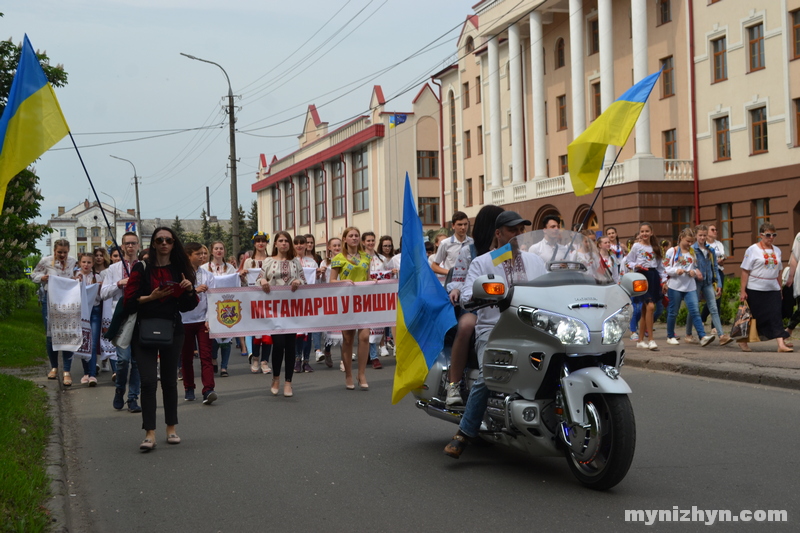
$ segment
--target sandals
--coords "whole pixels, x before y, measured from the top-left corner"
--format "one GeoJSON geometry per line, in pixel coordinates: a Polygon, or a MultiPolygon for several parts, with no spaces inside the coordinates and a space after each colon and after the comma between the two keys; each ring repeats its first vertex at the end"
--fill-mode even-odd
{"type": "Polygon", "coordinates": [[[278,377],[273,377],[271,386],[270,391],[272,395],[277,396],[279,391],[279,386],[280,378],[278,377]]]}
{"type": "Polygon", "coordinates": [[[62,381],[63,386],[68,387],[72,385],[72,379],[69,373],[65,372],[64,372],[63,376],[62,381]]]}
{"type": "Polygon", "coordinates": [[[257,360],[253,354],[249,355],[249,361],[251,365],[250,369],[252,373],[256,374],[260,372],[259,367],[259,363],[258,358],[257,360]]]}
{"type": "Polygon", "coordinates": [[[171,445],[175,445],[180,444],[181,440],[179,436],[177,434],[171,433],[173,434],[168,434],[167,439],[167,443],[171,445]]]}
{"type": "Polygon", "coordinates": [[[57,379],[57,375],[58,369],[53,367],[47,375],[47,379],[52,380],[53,380],[57,379]]]}
{"type": "Polygon", "coordinates": [[[453,438],[450,443],[447,444],[444,450],[444,454],[457,460],[463,452],[466,447],[468,443],[468,438],[459,431],[453,438]]]}
{"type": "Polygon", "coordinates": [[[156,443],[153,439],[147,438],[145,438],[142,442],[139,447],[140,451],[146,453],[152,450],[156,447],[156,443]]]}
{"type": "Polygon", "coordinates": [[[271,370],[269,366],[267,361],[261,361],[261,372],[264,374],[270,374],[271,370]]]}
{"type": "Polygon", "coordinates": [[[227,369],[224,369],[224,368],[220,370],[220,376],[223,377],[228,377],[229,375],[227,369]]]}

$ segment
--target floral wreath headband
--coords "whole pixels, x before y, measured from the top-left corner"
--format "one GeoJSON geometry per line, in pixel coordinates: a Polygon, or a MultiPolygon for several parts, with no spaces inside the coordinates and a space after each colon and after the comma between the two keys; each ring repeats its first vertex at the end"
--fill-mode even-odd
{"type": "Polygon", "coordinates": [[[262,232],[255,232],[250,240],[254,243],[257,238],[262,238],[266,239],[266,242],[269,243],[270,241],[270,236],[268,233],[262,232]]]}

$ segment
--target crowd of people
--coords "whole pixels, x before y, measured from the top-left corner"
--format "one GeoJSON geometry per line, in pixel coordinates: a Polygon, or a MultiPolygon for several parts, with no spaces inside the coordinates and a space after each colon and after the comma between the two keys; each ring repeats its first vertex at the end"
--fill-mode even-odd
{"type": "MultiPolygon", "coordinates": [[[[177,444],[178,383],[182,380],[186,402],[195,400],[195,359],[199,359],[203,404],[211,404],[218,399],[215,379],[227,377],[231,353],[235,350],[249,359],[251,374],[272,374],[270,394],[279,395],[283,371],[283,397],[291,397],[294,374],[315,371],[309,361],[313,350],[316,362],[332,367],[331,349],[338,335],[279,333],[245,338],[211,339],[208,331],[206,294],[224,276],[236,278],[237,285],[258,286],[268,294],[273,286],[287,285],[293,290],[307,283],[348,283],[399,276],[401,254],[390,235],[380,236],[349,226],[341,236],[329,239],[320,255],[314,237],[280,231],[272,237],[261,231],[252,236],[252,250],[228,258],[224,243],[182,243],[171,228],[156,228],[148,248],[140,252],[138,235],[126,232],[111,254],[101,247],[72,259],[66,239],[54,241],[54,254],[40,260],[31,277],[41,285],[40,296],[47,335],[48,379],[58,379],[59,362],[48,325],[49,277],[71,278],[84,286],[100,286],[89,303],[89,354],[81,354],[83,385],[97,386],[98,371],[110,370],[115,387],[112,407],[142,414],[145,437],[139,448],[147,452],[156,446],[156,392],[160,381],[168,443],[177,444]],[[101,336],[118,318],[117,327],[124,331],[126,319],[131,322],[130,342],[104,348],[101,336]],[[149,338],[156,323],[169,332],[164,342],[149,338]]],[[[496,265],[486,256],[528,230],[531,222],[504,208],[487,204],[478,214],[471,231],[467,214],[456,211],[451,220],[452,234],[442,231],[429,244],[429,265],[442,279],[459,320],[452,351],[446,405],[462,405],[461,384],[469,350],[480,352],[497,317],[496,308],[467,313],[462,306],[471,296],[471,280],[484,271],[512,278],[516,272],[544,273],[544,265],[559,258],[583,262],[605,282],[616,283],[625,272],[639,272],[649,280],[647,293],[634,299],[631,337],[640,349],[659,349],[653,334],[653,322],[667,309],[667,345],[679,345],[675,329],[680,304],[685,301],[688,313],[684,342],[706,346],[718,338],[722,346],[735,340],[724,333],[719,313],[726,255],[714,224],[683,229],[674,246],[657,238],[650,223],[641,223],[636,238],[623,245],[613,226],[601,233],[584,231],[573,250],[559,239],[563,223],[556,215],[543,218],[542,239],[511,260],[496,265]],[[713,330],[706,332],[705,319],[711,315],[713,330]]],[[[800,310],[796,310],[800,288],[800,234],[794,239],[791,257],[781,278],[781,251],[772,243],[777,235],[772,224],[766,223],[759,228],[759,239],[744,254],[740,299],[749,303],[761,339],[777,339],[779,352],[793,351],[787,339],[800,321],[800,310]],[[783,328],[783,318],[789,318],[789,328],[783,328]]],[[[367,390],[366,367],[383,368],[379,358],[394,348],[392,327],[377,331],[366,328],[341,332],[341,371],[345,373],[345,388],[367,390]],[[355,380],[351,362],[357,361],[355,380]]],[[[475,418],[465,415],[460,432],[448,446],[447,454],[458,457],[466,440],[476,435],[475,418]]],[[[72,352],[62,350],[62,385],[72,386],[72,352]]],[[[484,405],[486,392],[479,382],[470,396],[469,402],[484,405]]],[[[750,351],[747,340],[738,339],[741,350],[750,351]]]]}

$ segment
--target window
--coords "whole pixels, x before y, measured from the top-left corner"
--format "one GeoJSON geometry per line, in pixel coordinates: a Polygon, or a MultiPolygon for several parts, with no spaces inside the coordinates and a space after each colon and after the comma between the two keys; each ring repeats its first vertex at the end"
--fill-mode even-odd
{"type": "Polygon", "coordinates": [[[657,0],[658,14],[658,25],[662,25],[671,21],[671,11],[670,0],[657,0]]]}
{"type": "Polygon", "coordinates": [[[754,232],[757,237],[760,225],[764,223],[770,222],[769,198],[764,199],[758,199],[753,202],[754,206],[754,232]]]}
{"type": "Polygon", "coordinates": [[[545,128],[545,133],[547,136],[548,132],[548,118],[547,105],[547,101],[545,101],[544,104],[544,108],[545,128]]]}
{"type": "Polygon", "coordinates": [[[768,141],[767,124],[766,107],[761,107],[756,109],[750,110],[751,128],[751,154],[757,154],[768,152],[768,141]]]}
{"type": "Polygon", "coordinates": [[[78,253],[87,253],[86,245],[79,245],[78,248],[78,253]]]}
{"type": "Polygon", "coordinates": [[[60,237],[65,238],[66,236],[66,229],[60,229],[59,231],[60,237]]]}
{"type": "Polygon", "coordinates": [[[794,99],[795,109],[795,146],[800,146],[800,99],[794,99]]]}
{"type": "Polygon", "coordinates": [[[84,227],[80,227],[76,229],[77,235],[77,239],[80,240],[86,240],[86,228],[84,227]]]}
{"type": "Polygon", "coordinates": [[[273,189],[272,193],[273,199],[273,233],[282,230],[281,221],[281,205],[280,190],[277,184],[273,189]]]}
{"type": "Polygon", "coordinates": [[[546,51],[544,47],[543,46],[542,55],[542,59],[543,75],[546,75],[546,51]]]}
{"type": "Polygon", "coordinates": [[[559,38],[556,42],[555,53],[555,69],[557,69],[565,66],[565,42],[563,38],[559,38]]]}
{"type": "Polygon", "coordinates": [[[566,98],[565,94],[557,97],[558,118],[558,131],[563,130],[567,128],[567,119],[566,98]]]}
{"type": "Polygon", "coordinates": [[[99,238],[100,236],[100,228],[98,227],[93,227],[91,230],[92,237],[95,238],[99,238]]]}
{"type": "Polygon", "coordinates": [[[295,228],[295,199],[294,184],[291,177],[286,186],[286,230],[295,228]]]}
{"type": "Polygon", "coordinates": [[[315,221],[319,222],[327,220],[327,200],[326,193],[325,172],[321,169],[316,170],[315,183],[315,221]]]}
{"type": "Polygon", "coordinates": [[[354,212],[361,212],[369,209],[369,183],[368,160],[368,151],[365,146],[363,149],[353,153],[353,208],[354,212]]]}
{"type": "Polygon", "coordinates": [[[483,153],[483,130],[482,126],[478,126],[477,129],[477,151],[478,155],[484,154],[483,153]]]}
{"type": "Polygon", "coordinates": [[[730,160],[730,142],[729,117],[726,116],[714,119],[715,131],[715,160],[717,161],[730,160]]]}
{"type": "Polygon", "coordinates": [[[511,69],[510,62],[509,60],[506,64],[506,74],[507,86],[507,90],[510,90],[511,86],[511,69]]]}
{"type": "Polygon", "coordinates": [[[438,178],[438,151],[417,151],[417,178],[438,178]]]}
{"type": "Polygon", "coordinates": [[[510,109],[507,113],[507,128],[508,132],[509,146],[511,146],[513,142],[513,138],[511,134],[512,122],[512,115],[510,109]]]}
{"type": "Polygon", "coordinates": [[[712,41],[713,57],[713,81],[715,83],[727,80],[726,36],[712,41]]]}
{"type": "Polygon", "coordinates": [[[726,256],[729,257],[733,255],[733,233],[732,229],[733,225],[732,208],[732,203],[719,204],[719,216],[720,226],[717,228],[718,232],[717,240],[721,241],[724,247],[726,256]]]}
{"type": "Polygon", "coordinates": [[[464,158],[471,158],[471,131],[468,130],[464,132],[464,158]]]}
{"type": "Polygon", "coordinates": [[[485,201],[484,195],[485,187],[485,178],[482,174],[479,177],[479,201],[480,205],[483,205],[485,201]]]}
{"type": "Polygon", "coordinates": [[[593,120],[598,118],[602,112],[602,104],[601,95],[600,82],[596,82],[591,85],[592,97],[592,102],[593,120]]]}
{"type": "Polygon", "coordinates": [[[472,186],[473,180],[470,178],[466,180],[466,201],[465,206],[468,207],[473,205],[473,191],[472,186]]]}
{"type": "Polygon", "coordinates": [[[475,101],[476,103],[480,103],[482,100],[482,94],[481,96],[482,88],[481,80],[480,76],[479,76],[475,78],[475,88],[476,92],[475,101]]]}
{"type": "Polygon", "coordinates": [[[474,40],[471,36],[467,38],[465,45],[465,50],[468,54],[474,51],[474,40]]]}
{"type": "Polygon", "coordinates": [[[568,165],[568,155],[560,155],[559,157],[559,161],[560,173],[561,175],[565,175],[569,172],[568,165]]]}
{"type": "Polygon", "coordinates": [[[419,197],[419,215],[423,225],[434,225],[438,224],[439,216],[438,217],[439,205],[439,197],[419,197]]]}
{"type": "Polygon", "coordinates": [[[596,18],[589,21],[588,30],[589,28],[589,55],[595,54],[599,52],[599,22],[596,18]]]}
{"type": "Polygon", "coordinates": [[[792,43],[793,57],[794,59],[800,58],[800,10],[796,10],[790,13],[791,17],[792,28],[792,32],[790,38],[792,43]]]}
{"type": "Polygon", "coordinates": [[[345,216],[345,198],[344,183],[345,185],[344,168],[341,161],[336,161],[331,166],[332,182],[333,218],[339,218],[345,216]]]}
{"type": "Polygon", "coordinates": [[[758,24],[748,28],[749,46],[749,71],[751,72],[765,68],[764,48],[763,29],[763,24],[758,24]]]}
{"type": "Polygon", "coordinates": [[[299,199],[300,221],[300,225],[303,226],[308,225],[310,221],[310,216],[309,179],[306,175],[299,178],[299,199]]]}
{"type": "Polygon", "coordinates": [[[672,208],[672,220],[671,224],[672,228],[672,242],[674,246],[678,241],[678,236],[682,230],[688,227],[694,227],[693,220],[693,208],[689,207],[680,207],[678,208],[672,208]]]}
{"type": "Polygon", "coordinates": [[[469,108],[470,104],[469,95],[469,83],[467,82],[462,84],[462,92],[461,96],[462,100],[462,108],[465,109],[469,108]]]}
{"type": "Polygon", "coordinates": [[[660,63],[663,70],[661,77],[662,93],[662,98],[674,96],[674,68],[673,55],[660,60],[660,63]]]}
{"type": "Polygon", "coordinates": [[[457,164],[458,162],[456,146],[456,127],[455,104],[452,91],[450,93],[450,141],[451,163],[451,193],[453,212],[458,211],[458,195],[457,164]]]}
{"type": "Polygon", "coordinates": [[[672,160],[677,159],[676,129],[671,129],[663,132],[663,138],[664,142],[663,155],[664,159],[672,160]]]}

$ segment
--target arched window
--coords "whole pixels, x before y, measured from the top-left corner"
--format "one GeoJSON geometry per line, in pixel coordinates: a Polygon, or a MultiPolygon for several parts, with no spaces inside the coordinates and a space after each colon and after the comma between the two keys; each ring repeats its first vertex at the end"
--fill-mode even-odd
{"type": "Polygon", "coordinates": [[[467,38],[465,45],[465,49],[466,53],[470,53],[474,51],[474,41],[472,37],[471,36],[467,38]]]}
{"type": "Polygon", "coordinates": [[[565,66],[565,43],[563,38],[559,38],[556,42],[555,53],[555,69],[557,69],[565,66]]]}

